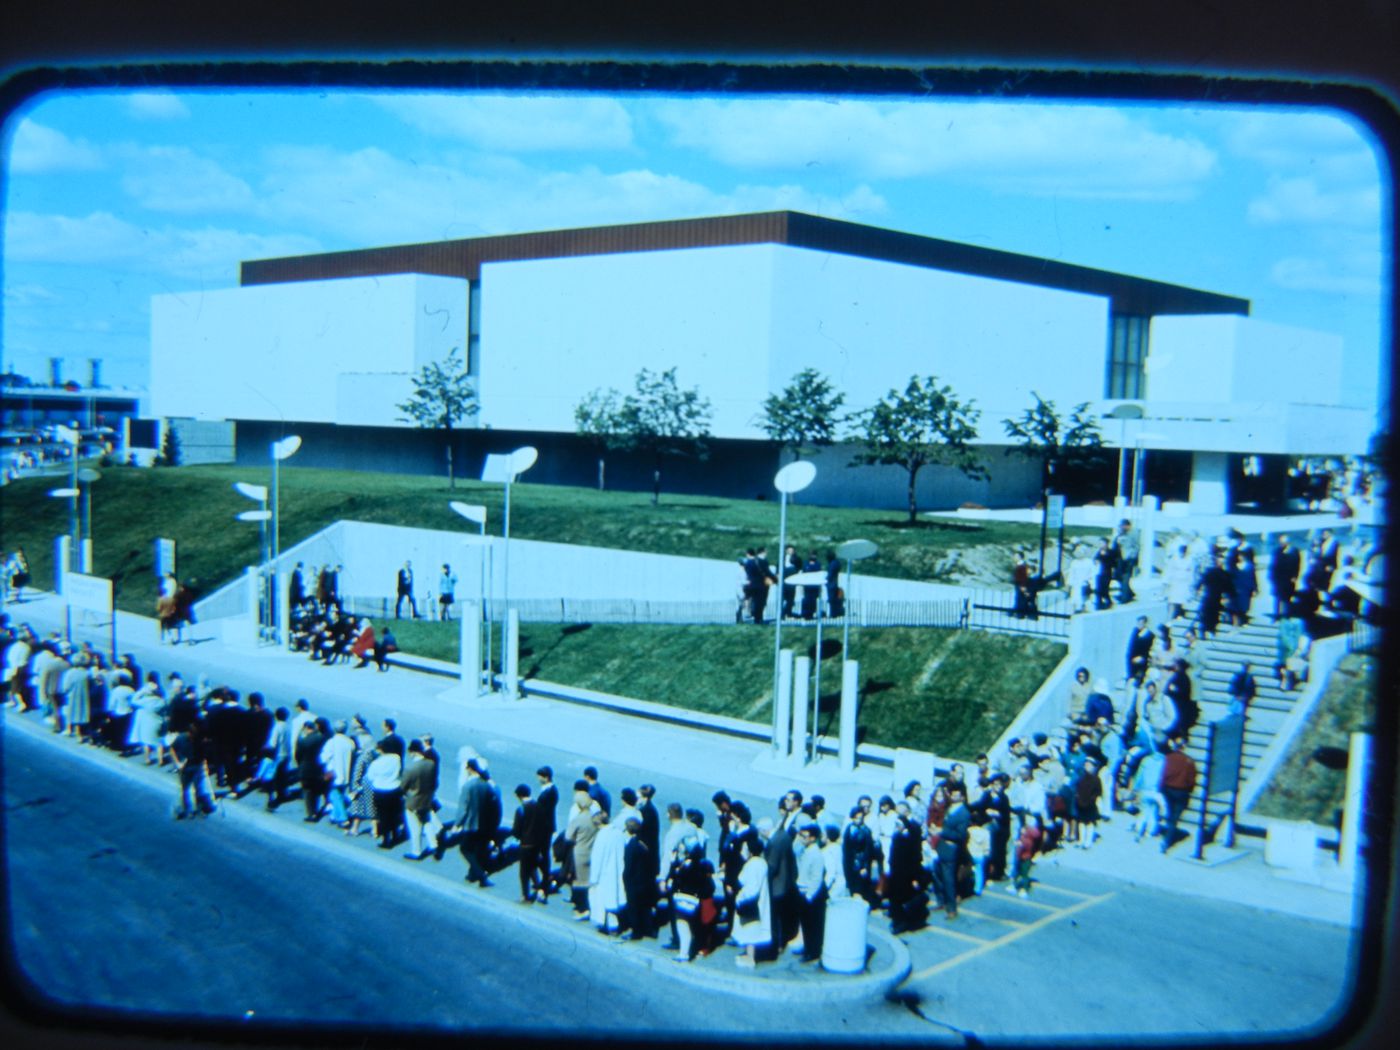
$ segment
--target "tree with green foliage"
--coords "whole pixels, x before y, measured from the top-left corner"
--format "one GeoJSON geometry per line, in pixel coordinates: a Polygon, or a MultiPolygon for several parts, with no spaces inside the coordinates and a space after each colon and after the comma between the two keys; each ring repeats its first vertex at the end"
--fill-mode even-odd
{"type": "Polygon", "coordinates": [[[892,390],[873,406],[855,414],[855,435],[865,446],[848,465],[884,464],[902,467],[908,475],[908,522],[913,525],[917,519],[916,483],[918,474],[923,467],[934,464],[956,467],[968,478],[985,479],[988,473],[969,444],[977,437],[977,422],[981,414],[972,401],[962,402],[948,385],[939,385],[935,376],[911,377],[904,391],[892,390]]]}
{"type": "Polygon", "coordinates": [[[1005,450],[1007,455],[1019,455],[1040,463],[1041,473],[1042,502],[1052,486],[1057,468],[1089,464],[1097,458],[1102,448],[1102,440],[1097,419],[1088,414],[1088,402],[1077,405],[1067,417],[1062,416],[1053,401],[1046,401],[1032,391],[1035,404],[1024,411],[1019,419],[1004,419],[1003,424],[1006,434],[1018,444],[1005,450]]]}
{"type": "MultiPolygon", "coordinates": [[[[161,450],[155,461],[157,466],[179,466],[182,459],[182,449],[179,435],[174,427],[168,421],[164,428],[161,450]]],[[[76,447],[73,454],[77,455],[76,447]]]]}
{"type": "Polygon", "coordinates": [[[1102,447],[1102,440],[1097,419],[1088,414],[1088,402],[1077,405],[1067,418],[1061,415],[1054,402],[1043,399],[1033,390],[1034,405],[1024,411],[1019,419],[1003,419],[1006,435],[1018,443],[1006,450],[1006,455],[1018,455],[1039,462],[1042,516],[1040,547],[1036,570],[1044,576],[1044,554],[1049,508],[1049,495],[1054,485],[1056,469],[1091,463],[1097,458],[1102,447]]]}
{"type": "Polygon", "coordinates": [[[770,395],[763,404],[763,414],[759,424],[771,439],[792,452],[794,459],[799,459],[809,447],[831,446],[834,442],[841,419],[840,410],[845,400],[844,394],[836,390],[828,378],[814,368],[807,368],[797,373],[781,393],[770,395]]]}
{"type": "Polygon", "coordinates": [[[426,364],[412,378],[414,392],[411,399],[396,406],[405,414],[400,421],[413,423],[423,429],[440,429],[445,431],[449,487],[455,488],[455,470],[452,440],[453,424],[476,413],[478,406],[476,394],[464,362],[459,358],[459,349],[455,346],[443,361],[426,364]]]}
{"type": "Polygon", "coordinates": [[[597,388],[584,397],[575,408],[574,413],[577,432],[597,453],[598,475],[597,487],[601,492],[605,487],[605,459],[606,453],[623,445],[619,421],[620,394],[614,389],[597,388]]]}
{"type": "Polygon", "coordinates": [[[708,455],[706,440],[710,435],[711,403],[695,388],[681,389],[676,378],[677,368],[654,372],[644,368],[637,373],[634,392],[622,397],[613,418],[619,446],[649,456],[653,462],[653,505],[659,504],[663,462],[668,457],[689,457],[703,459],[708,455]]]}

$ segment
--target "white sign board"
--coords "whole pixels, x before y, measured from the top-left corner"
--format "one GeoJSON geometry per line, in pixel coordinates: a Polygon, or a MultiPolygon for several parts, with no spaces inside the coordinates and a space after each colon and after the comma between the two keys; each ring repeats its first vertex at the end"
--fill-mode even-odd
{"type": "Polygon", "coordinates": [[[174,574],[176,570],[176,547],[174,539],[158,538],[154,541],[155,550],[154,565],[154,573],[159,577],[167,573],[174,574]]]}
{"type": "Polygon", "coordinates": [[[78,573],[69,572],[64,575],[64,597],[71,607],[99,613],[110,613],[112,609],[112,584],[110,579],[78,573]]]}
{"type": "Polygon", "coordinates": [[[1066,497],[1062,494],[1053,494],[1048,497],[1046,527],[1050,530],[1056,530],[1062,527],[1064,523],[1064,515],[1066,503],[1066,497]]]}

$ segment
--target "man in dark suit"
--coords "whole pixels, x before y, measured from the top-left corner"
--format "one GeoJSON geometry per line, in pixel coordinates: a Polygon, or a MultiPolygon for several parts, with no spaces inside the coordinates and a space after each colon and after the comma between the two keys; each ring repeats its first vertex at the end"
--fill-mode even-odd
{"type": "Polygon", "coordinates": [[[395,618],[400,620],[402,604],[405,598],[409,601],[412,617],[417,620],[418,616],[413,588],[414,579],[410,561],[405,561],[404,566],[397,572],[395,618]]]}
{"type": "Polygon", "coordinates": [[[514,790],[518,803],[512,826],[512,834],[519,843],[518,865],[522,904],[530,904],[538,897],[544,900],[544,885],[539,878],[540,858],[548,846],[549,838],[538,802],[531,797],[532,793],[528,785],[522,783],[514,790]]]}
{"type": "Polygon", "coordinates": [[[640,801],[637,807],[641,817],[641,826],[638,836],[650,852],[653,869],[652,874],[654,879],[660,873],[660,824],[659,813],[653,801],[656,788],[650,784],[642,784],[639,789],[640,801]]]}
{"type": "Polygon", "coordinates": [[[768,598],[769,587],[774,581],[773,570],[766,557],[766,548],[760,547],[755,553],[754,558],[747,563],[746,570],[749,574],[750,603],[753,622],[758,625],[764,622],[764,612],[768,598]]]}
{"type": "Polygon", "coordinates": [[[768,817],[759,823],[760,838],[767,834],[764,849],[764,859],[768,867],[771,906],[773,951],[780,953],[799,931],[800,898],[797,889],[796,859],[794,850],[795,830],[786,820],[775,827],[768,817]]]}
{"type": "Polygon", "coordinates": [[[557,824],[558,790],[553,781],[552,768],[546,765],[537,770],[538,785],[537,804],[541,830],[545,847],[540,856],[539,861],[541,873],[539,899],[542,903],[546,902],[551,888],[551,861],[550,848],[558,829],[557,824]]]}
{"type": "Polygon", "coordinates": [[[459,797],[457,828],[461,833],[460,850],[468,865],[467,882],[476,882],[483,888],[492,885],[487,876],[490,833],[496,829],[490,827],[490,799],[491,789],[485,778],[483,768],[476,757],[467,762],[466,779],[459,797]]]}
{"type": "Polygon", "coordinates": [[[651,853],[640,836],[642,821],[636,817],[627,817],[624,826],[626,841],[623,856],[623,886],[626,899],[626,924],[631,927],[627,939],[636,940],[655,936],[655,926],[653,913],[656,884],[651,853]]]}
{"type": "Polygon", "coordinates": [[[1277,620],[1285,613],[1293,597],[1301,567],[1301,553],[1293,548],[1287,535],[1281,535],[1270,563],[1269,576],[1274,602],[1273,620],[1277,620]]]}
{"type": "Polygon", "coordinates": [[[306,596],[304,570],[304,562],[298,562],[290,577],[288,590],[289,604],[291,608],[295,609],[302,604],[306,596]]]}
{"type": "Polygon", "coordinates": [[[1126,657],[1126,677],[1140,685],[1147,671],[1155,636],[1149,625],[1147,617],[1139,616],[1134,631],[1129,640],[1126,657]]]}
{"type": "Polygon", "coordinates": [[[937,871],[941,900],[948,920],[956,919],[958,906],[957,883],[958,868],[967,843],[971,814],[965,802],[964,789],[959,785],[948,786],[949,808],[945,816],[937,847],[937,871]]]}

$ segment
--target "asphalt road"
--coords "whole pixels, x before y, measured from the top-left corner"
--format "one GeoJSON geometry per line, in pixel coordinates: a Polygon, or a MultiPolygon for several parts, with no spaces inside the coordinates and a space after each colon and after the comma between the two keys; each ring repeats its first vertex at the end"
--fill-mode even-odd
{"type": "MultiPolygon", "coordinates": [[[[406,864],[407,877],[384,878],[380,864],[345,858],[339,836],[329,836],[333,850],[315,847],[325,829],[293,827],[280,816],[172,821],[175,776],[114,769],[112,755],[91,756],[68,741],[37,738],[28,726],[3,733],[6,860],[14,962],[30,986],[26,993],[71,1018],[116,1011],[123,1017],[183,1025],[186,1018],[217,1026],[397,1028],[527,1033],[570,1032],[687,1038],[705,1034],[757,1035],[767,1031],[773,1006],[740,1002],[717,1010],[714,991],[699,992],[680,979],[600,966],[597,952],[568,950],[572,930],[548,931],[460,905],[461,883],[406,864]]],[[[813,1034],[923,1038],[929,1025],[899,1005],[880,1002],[864,1007],[813,1012],[813,1034]]],[[[616,946],[620,950],[655,951],[654,946],[616,946]]]]}
{"type": "Polygon", "coordinates": [[[1088,1038],[1139,1037],[1218,1041],[1230,1039],[1291,1038],[1325,1026],[1348,994],[1352,933],[1344,928],[1252,908],[1177,895],[1042,865],[1035,874],[1041,879],[1027,902],[989,885],[982,898],[965,901],[954,924],[935,912],[928,928],[905,938],[913,959],[913,972],[902,988],[910,1005],[931,1021],[984,1038],[1088,1038]]]}

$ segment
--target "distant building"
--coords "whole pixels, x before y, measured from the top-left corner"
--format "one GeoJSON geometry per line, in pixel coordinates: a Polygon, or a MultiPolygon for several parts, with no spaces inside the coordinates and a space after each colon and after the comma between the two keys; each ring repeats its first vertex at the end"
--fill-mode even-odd
{"type": "MultiPolygon", "coordinates": [[[[1254,321],[1248,300],[1085,267],[791,212],[768,213],[476,238],[244,262],[241,288],[153,297],[151,407],[156,415],[236,420],[242,436],[296,423],[331,442],[336,434],[359,447],[398,443],[393,431],[367,436],[353,430],[404,427],[397,404],[409,397],[412,372],[460,347],[480,393],[479,430],[538,436],[566,454],[578,400],[597,386],[628,390],[638,369],[676,367],[682,385],[698,387],[714,404],[713,432],[732,454],[717,487],[751,492],[778,462],[758,425],[761,403],[806,366],[825,372],[857,410],[915,375],[933,374],[978,405],[992,481],[973,483],[950,471],[927,472],[925,506],[1024,504],[1037,490],[1035,470],[1003,454],[1003,421],[1030,406],[1033,391],[1066,409],[1088,400],[1111,449],[1125,448],[1129,465],[1146,453],[1140,490],[1211,511],[1233,506],[1231,489],[1248,477],[1251,494],[1280,499],[1292,458],[1360,453],[1367,446],[1373,413],[1342,404],[1343,346],[1340,337],[1254,321]]],[[[894,468],[846,470],[850,449],[823,452],[813,502],[899,505],[901,474],[894,468]]],[[[587,485],[587,455],[573,447],[580,477],[555,477],[587,485]]],[[[1117,479],[1109,468],[1094,493],[1111,500],[1117,479]]],[[[467,434],[468,447],[486,448],[487,437],[467,434]]]]}

